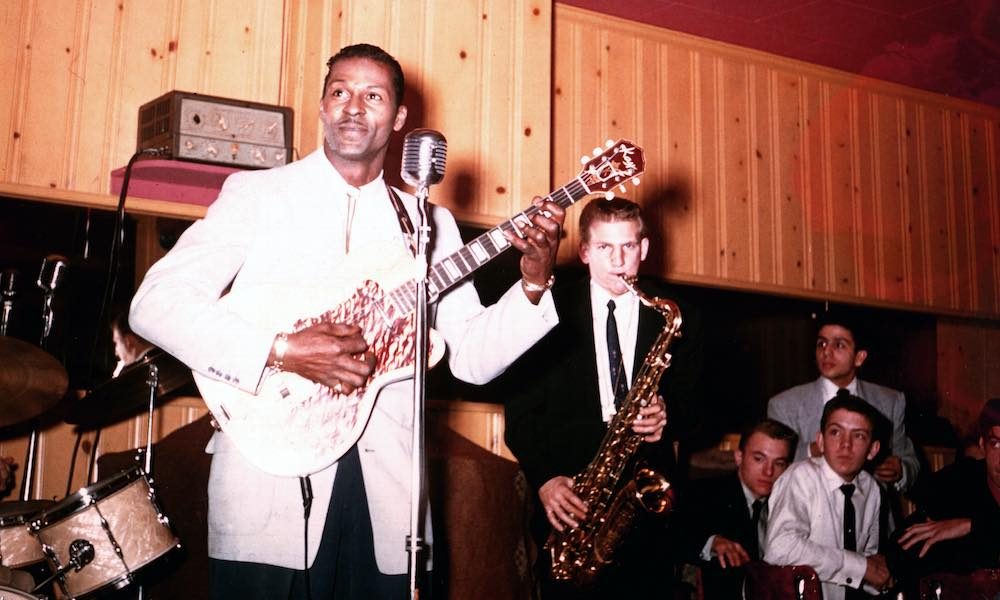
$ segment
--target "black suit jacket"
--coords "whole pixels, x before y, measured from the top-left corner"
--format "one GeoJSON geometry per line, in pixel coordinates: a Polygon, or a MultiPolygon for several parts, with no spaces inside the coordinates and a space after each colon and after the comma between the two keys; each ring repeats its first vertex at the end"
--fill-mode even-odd
{"type": "MultiPolygon", "coordinates": [[[[559,475],[574,476],[583,470],[596,455],[607,428],[601,417],[589,279],[585,277],[553,289],[554,299],[560,322],[552,331],[523,356],[510,370],[510,376],[518,379],[505,405],[506,427],[505,439],[535,490],[551,478],[559,475]]],[[[668,476],[674,473],[673,441],[690,429],[687,424],[689,407],[697,404],[702,363],[702,345],[699,314],[669,287],[653,279],[642,279],[638,286],[647,295],[670,298],[679,304],[683,320],[681,338],[675,338],[670,347],[672,362],[660,382],[660,393],[666,400],[668,411],[668,428],[661,442],[642,445],[644,457],[668,476]]],[[[644,359],[664,326],[664,318],[654,310],[640,305],[633,375],[641,368],[644,359]]]]}
{"type": "MultiPolygon", "coordinates": [[[[577,476],[594,458],[608,429],[601,416],[589,282],[589,277],[561,285],[552,291],[560,323],[516,362],[505,377],[509,395],[505,405],[506,422],[505,439],[525,473],[537,499],[537,490],[554,476],[577,476]]],[[[701,337],[697,311],[666,286],[653,280],[643,280],[638,285],[645,294],[669,298],[677,302],[683,316],[682,335],[671,343],[672,362],[660,382],[660,393],[667,402],[669,426],[660,442],[641,444],[640,457],[675,483],[673,432],[687,432],[687,407],[696,404],[701,367],[701,337]]],[[[614,565],[604,570],[588,598],[650,596],[667,597],[671,594],[674,545],[670,541],[670,520],[641,518],[614,557],[614,565]]],[[[656,310],[640,307],[633,373],[637,372],[666,322],[656,310]]],[[[551,529],[543,513],[538,509],[531,527],[540,547],[551,529]]],[[[543,578],[543,594],[553,598],[565,597],[580,598],[579,591],[548,587],[543,578]]],[[[541,573],[548,573],[546,553],[539,554],[541,573]]]]}
{"type": "Polygon", "coordinates": [[[701,567],[705,598],[725,600],[742,598],[742,582],[744,577],[743,568],[722,568],[717,560],[706,562],[701,560],[699,555],[710,535],[721,535],[742,545],[754,561],[761,558],[755,549],[756,531],[752,523],[751,516],[737,473],[733,472],[723,477],[696,481],[681,509],[686,518],[680,519],[684,527],[683,537],[688,560],[701,567]]]}

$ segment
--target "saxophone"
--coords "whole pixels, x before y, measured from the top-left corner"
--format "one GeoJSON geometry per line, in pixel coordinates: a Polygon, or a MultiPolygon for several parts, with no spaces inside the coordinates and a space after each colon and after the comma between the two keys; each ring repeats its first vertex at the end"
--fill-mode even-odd
{"type": "Polygon", "coordinates": [[[682,320],[678,306],[671,300],[645,296],[636,286],[636,276],[621,276],[627,287],[643,304],[656,310],[664,316],[666,324],[645,359],[635,381],[621,407],[612,420],[596,456],[582,473],[574,478],[574,491],[588,506],[588,516],[578,526],[561,532],[553,530],[544,546],[551,554],[553,579],[573,582],[581,586],[592,583],[601,568],[613,562],[614,554],[633,524],[640,507],[656,515],[673,509],[674,492],[670,483],[659,473],[648,467],[634,464],[634,458],[643,438],[632,430],[632,425],[640,410],[655,399],[661,377],[670,364],[669,345],[674,337],[679,337],[682,320]]]}

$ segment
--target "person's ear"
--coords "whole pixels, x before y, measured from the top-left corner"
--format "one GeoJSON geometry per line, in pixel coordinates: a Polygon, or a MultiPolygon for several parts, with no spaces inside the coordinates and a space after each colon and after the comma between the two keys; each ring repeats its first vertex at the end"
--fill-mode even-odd
{"type": "Polygon", "coordinates": [[[880,444],[879,440],[874,440],[871,445],[870,449],[867,456],[867,460],[872,460],[878,453],[880,449],[880,444]]]}
{"type": "Polygon", "coordinates": [[[640,242],[640,262],[645,260],[648,254],[650,242],[648,237],[643,237],[640,242]]]}
{"type": "Polygon", "coordinates": [[[407,118],[408,110],[405,105],[401,105],[397,108],[397,112],[394,121],[393,127],[393,131],[400,131],[403,127],[407,118]]]}
{"type": "Polygon", "coordinates": [[[737,467],[741,466],[743,459],[743,452],[736,448],[733,452],[734,459],[737,467]]]}
{"type": "Polygon", "coordinates": [[[860,368],[865,361],[868,354],[866,350],[860,350],[855,354],[854,363],[854,369],[860,368]]]}

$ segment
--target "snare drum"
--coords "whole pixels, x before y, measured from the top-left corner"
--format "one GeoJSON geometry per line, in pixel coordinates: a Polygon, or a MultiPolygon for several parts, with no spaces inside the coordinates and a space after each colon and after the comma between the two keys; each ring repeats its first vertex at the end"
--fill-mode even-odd
{"type": "Polygon", "coordinates": [[[0,600],[42,600],[41,597],[37,596],[9,587],[0,585],[0,600]]]}
{"type": "Polygon", "coordinates": [[[59,585],[69,598],[78,598],[105,587],[122,588],[133,581],[136,571],[180,547],[179,541],[170,528],[168,520],[158,508],[153,490],[141,469],[134,467],[84,488],[37,515],[30,523],[30,530],[40,541],[53,572],[73,564],[71,551],[90,544],[93,548],[93,559],[79,569],[71,568],[58,578],[59,585]]]}
{"type": "Polygon", "coordinates": [[[48,500],[32,500],[28,501],[14,501],[0,503],[0,566],[16,569],[43,562],[45,558],[40,544],[36,538],[30,534],[28,526],[32,517],[43,510],[52,506],[55,502],[48,500]]]}

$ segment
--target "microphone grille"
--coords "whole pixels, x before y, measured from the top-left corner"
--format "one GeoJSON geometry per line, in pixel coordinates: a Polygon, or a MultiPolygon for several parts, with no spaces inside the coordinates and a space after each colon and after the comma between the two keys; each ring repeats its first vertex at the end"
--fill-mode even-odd
{"type": "Polygon", "coordinates": [[[405,135],[401,169],[401,176],[406,183],[419,188],[438,183],[443,179],[445,171],[447,148],[447,143],[443,135],[436,131],[428,129],[416,129],[405,135]]]}

